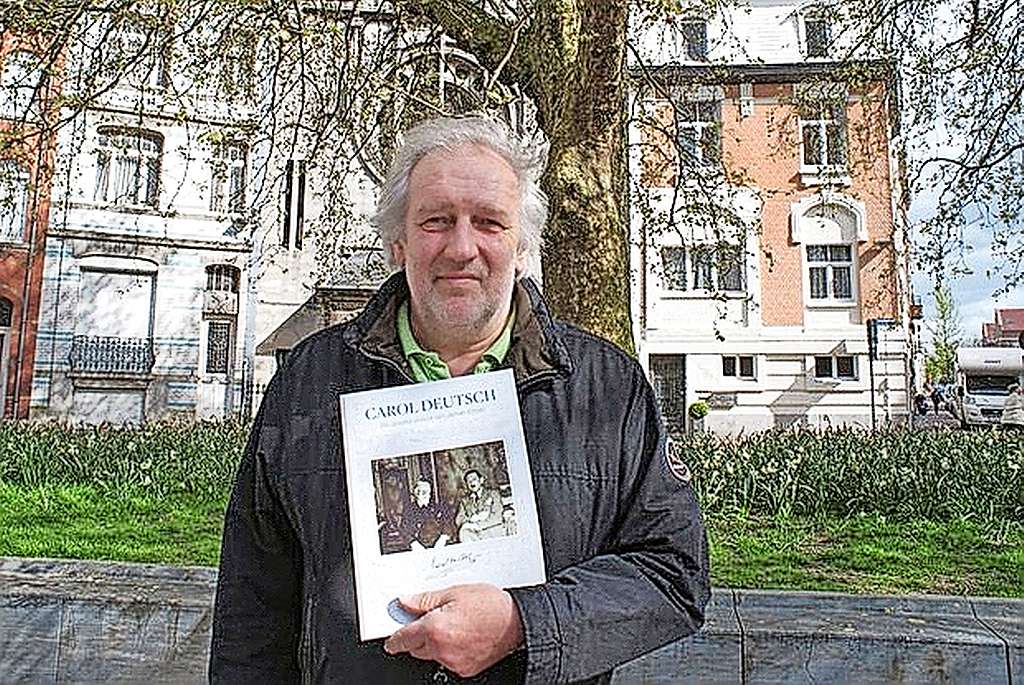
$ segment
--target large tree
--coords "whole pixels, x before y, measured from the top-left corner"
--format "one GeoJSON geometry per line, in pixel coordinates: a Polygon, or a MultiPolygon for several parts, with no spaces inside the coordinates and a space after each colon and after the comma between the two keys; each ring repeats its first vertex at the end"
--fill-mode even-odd
{"type": "MultiPolygon", "coordinates": [[[[546,292],[559,315],[605,335],[630,350],[626,151],[627,95],[632,88],[625,67],[633,28],[642,27],[677,35],[684,16],[710,17],[726,8],[742,11],[743,0],[601,0],[395,0],[391,2],[131,0],[30,1],[0,4],[4,27],[49,37],[48,64],[55,75],[68,54],[87,55],[87,69],[75,72],[53,125],[67,123],[128,76],[160,68],[153,55],[172,55],[178,85],[162,90],[165,111],[190,112],[204,83],[218,82],[221,94],[242,101],[264,87],[263,107],[243,128],[258,146],[286,147],[303,141],[311,160],[334,185],[324,189],[331,209],[319,243],[325,258],[338,254],[359,218],[347,210],[345,179],[356,161],[379,173],[395,130],[427,114],[470,109],[507,110],[516,99],[550,142],[550,167],[543,180],[552,209],[542,254],[546,292]],[[448,63],[457,50],[483,67],[482,75],[448,63]],[[130,24],[133,40],[115,40],[130,24]],[[463,79],[475,85],[446,90],[463,79]]],[[[969,222],[985,221],[1009,287],[1024,280],[1021,221],[1024,198],[1021,132],[1022,67],[1018,1],[1002,0],[819,0],[820,9],[834,17],[839,61],[854,68],[866,53],[889,58],[903,103],[894,147],[927,139],[933,148],[915,147],[908,162],[912,190],[935,198],[934,207],[917,227],[921,254],[938,274],[966,248],[964,228],[969,222]]]]}

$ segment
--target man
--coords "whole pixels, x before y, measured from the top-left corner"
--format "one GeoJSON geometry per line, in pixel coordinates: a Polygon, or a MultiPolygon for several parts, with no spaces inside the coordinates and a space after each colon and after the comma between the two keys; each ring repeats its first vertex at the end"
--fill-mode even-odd
{"type": "Polygon", "coordinates": [[[413,494],[413,501],[408,505],[404,519],[402,531],[410,549],[422,549],[434,547],[443,547],[450,540],[448,509],[438,502],[432,501],[432,486],[429,481],[421,479],[416,484],[413,494]]]}
{"type": "Polygon", "coordinates": [[[502,504],[500,494],[496,490],[485,488],[483,475],[475,469],[470,469],[463,476],[468,492],[460,501],[455,521],[460,543],[503,536],[504,532],[502,525],[502,504]]]}
{"type": "Polygon", "coordinates": [[[502,125],[480,117],[429,120],[406,133],[381,192],[375,224],[399,272],[391,277],[356,319],[313,335],[295,348],[270,384],[243,457],[227,513],[215,609],[210,671],[213,682],[284,682],[423,683],[479,675],[477,682],[508,683],[605,682],[614,666],[698,629],[709,594],[706,539],[694,494],[682,472],[665,460],[665,437],[651,388],[637,362],[610,344],[551,317],[533,281],[520,277],[538,251],[547,209],[538,183],[545,155],[520,143],[502,125]],[[342,442],[360,437],[340,434],[338,394],[501,368],[514,368],[537,503],[548,582],[509,590],[481,583],[416,594],[419,579],[411,577],[402,605],[417,618],[384,642],[359,643],[342,442]]]}

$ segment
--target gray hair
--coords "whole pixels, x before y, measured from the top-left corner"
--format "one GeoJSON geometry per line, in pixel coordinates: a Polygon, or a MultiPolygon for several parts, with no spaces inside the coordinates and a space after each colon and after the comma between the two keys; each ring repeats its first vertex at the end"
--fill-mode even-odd
{"type": "Polygon", "coordinates": [[[531,143],[517,136],[502,122],[484,115],[475,114],[461,117],[438,117],[421,122],[403,134],[381,189],[376,212],[371,221],[381,239],[387,263],[393,268],[397,268],[390,246],[404,237],[408,197],[409,179],[416,164],[427,155],[436,151],[452,152],[468,145],[479,145],[494,151],[510,165],[519,181],[520,199],[520,234],[519,251],[525,253],[527,265],[539,255],[542,242],[542,232],[548,216],[548,199],[538,183],[546,166],[548,149],[546,142],[531,143]]]}

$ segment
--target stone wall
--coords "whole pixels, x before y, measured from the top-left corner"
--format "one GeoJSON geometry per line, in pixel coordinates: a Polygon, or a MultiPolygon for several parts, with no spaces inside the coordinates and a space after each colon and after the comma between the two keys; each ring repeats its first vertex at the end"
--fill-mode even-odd
{"type": "MultiPolygon", "coordinates": [[[[770,592],[722,589],[714,591],[705,628],[698,636],[667,645],[616,670],[614,683],[821,683],[844,682],[930,683],[1024,683],[1024,600],[940,597],[879,597],[818,593],[770,592]]],[[[211,624],[211,603],[216,575],[215,569],[26,559],[0,559],[0,681],[7,683],[91,683],[95,682],[204,683],[211,624]]]]}

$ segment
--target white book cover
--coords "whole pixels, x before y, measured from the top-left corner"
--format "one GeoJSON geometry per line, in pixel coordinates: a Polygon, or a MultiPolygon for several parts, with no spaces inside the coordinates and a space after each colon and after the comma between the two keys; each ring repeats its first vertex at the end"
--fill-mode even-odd
{"type": "Polygon", "coordinates": [[[360,637],[363,641],[389,636],[410,619],[395,603],[397,597],[463,583],[486,582],[505,588],[546,582],[539,524],[513,373],[509,369],[441,381],[345,394],[340,399],[360,637]]]}

